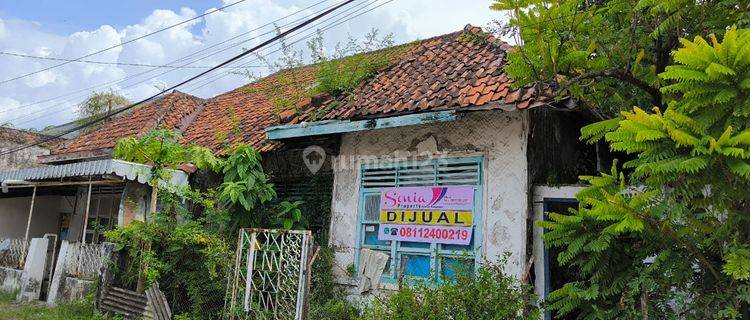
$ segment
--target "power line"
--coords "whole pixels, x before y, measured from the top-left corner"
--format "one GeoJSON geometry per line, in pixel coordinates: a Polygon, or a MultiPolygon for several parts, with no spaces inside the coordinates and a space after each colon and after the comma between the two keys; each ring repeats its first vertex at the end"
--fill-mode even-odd
{"type": "MultiPolygon", "coordinates": [[[[45,112],[55,107],[64,105],[64,103],[60,103],[46,108],[40,109],[24,115],[9,120],[7,121],[14,122],[38,114],[45,112]]],[[[17,125],[21,125],[59,113],[68,110],[63,109],[47,113],[39,117],[35,117],[15,124],[17,125]]],[[[252,38],[238,42],[230,46],[230,48],[240,45],[247,41],[255,39],[264,35],[276,32],[275,29],[252,38]]],[[[285,27],[291,25],[296,22],[303,20],[320,12],[319,11],[294,20],[279,27],[285,27]]],[[[342,14],[343,13],[350,10],[351,7],[322,20],[318,23],[322,23],[342,14]]],[[[315,6],[326,1],[327,0],[322,0],[317,3],[287,16],[288,17],[315,6]]],[[[143,80],[124,87],[123,89],[127,89],[143,83],[143,80]]],[[[157,75],[149,79],[149,80],[173,71],[175,70],[168,70],[157,75]]],[[[191,64],[204,58],[198,58],[182,65],[182,66],[191,64]]],[[[222,52],[229,48],[225,48],[209,55],[213,55],[222,52]]],[[[285,18],[280,18],[266,25],[270,25],[285,18]]],[[[251,32],[263,28],[261,27],[248,31],[251,32]]],[[[308,30],[314,26],[305,27],[305,30],[308,30]]],[[[185,57],[176,60],[174,61],[184,60],[182,59],[185,57]]],[[[121,81],[117,83],[126,81],[128,79],[121,81]]],[[[278,51],[277,49],[271,53],[278,51]]],[[[259,61],[257,59],[253,61],[259,61]]]]}
{"type": "MultiPolygon", "coordinates": [[[[324,26],[322,31],[330,29],[373,10],[394,0],[389,0],[377,6],[363,12],[350,17],[351,15],[368,7],[372,4],[376,3],[381,0],[367,0],[367,1],[347,8],[316,23],[316,25],[322,24],[339,16],[344,15],[344,16],[324,26]],[[349,13],[352,9],[356,9],[353,12],[349,13]]],[[[205,77],[203,82],[198,82],[198,87],[187,89],[192,92],[227,76],[230,73],[220,73],[205,77]]],[[[20,126],[24,124],[67,111],[68,110],[63,109],[47,113],[41,116],[29,119],[15,124],[20,126]]],[[[28,117],[32,115],[41,113],[47,111],[46,109],[41,109],[28,114],[8,120],[14,122],[28,117]]],[[[308,38],[316,33],[316,30],[290,43],[292,45],[308,38]]],[[[257,58],[239,67],[242,68],[252,62],[257,62],[261,60],[257,58]]],[[[304,28],[302,32],[307,31],[315,27],[315,24],[304,28]]],[[[122,88],[126,89],[142,83],[141,81],[122,88]]],[[[281,50],[280,48],[265,54],[272,54],[281,50]]],[[[293,21],[282,26],[292,25],[293,21]]],[[[174,71],[170,70],[156,76],[174,71]]],[[[301,20],[307,17],[305,17],[294,20],[297,21],[301,20]]],[[[268,34],[276,30],[263,33],[268,34]]],[[[63,104],[59,104],[51,107],[59,106],[63,104]]],[[[192,61],[194,62],[200,59],[192,61]]]]}
{"type": "Polygon", "coordinates": [[[225,9],[238,4],[247,0],[240,0],[235,2],[197,16],[157,30],[135,38],[94,52],[69,61],[65,61],[61,63],[25,74],[8,79],[0,81],[0,84],[3,84],[20,79],[33,75],[74,62],[87,58],[92,56],[139,40],[164,31],[204,17],[208,15],[225,9]]]}
{"type": "MultiPolygon", "coordinates": [[[[0,110],[0,113],[21,109],[30,106],[60,99],[82,92],[87,92],[86,94],[77,96],[76,99],[87,95],[89,90],[93,90],[110,85],[116,85],[149,73],[159,69],[157,68],[140,72],[136,74],[74,91],[69,93],[29,103],[12,108],[0,110]]],[[[181,61],[199,54],[238,38],[274,24],[327,1],[328,0],[321,0],[307,7],[258,27],[242,33],[187,55],[171,61],[167,65],[181,61]]],[[[174,67],[184,67],[201,60],[238,46],[248,41],[256,39],[273,32],[272,30],[250,38],[242,40],[231,45],[220,49],[184,64],[174,67]]],[[[31,113],[12,120],[17,120],[28,116],[42,112],[48,109],[63,105],[61,103],[31,113]]],[[[315,12],[282,25],[282,27],[287,26],[311,16],[315,14],[315,12]]],[[[150,80],[171,72],[176,69],[171,69],[156,75],[146,80],[150,80]]],[[[143,81],[124,87],[128,88],[144,82],[143,81]]]]}
{"type": "Polygon", "coordinates": [[[208,70],[202,72],[165,89],[160,92],[126,107],[89,121],[83,124],[67,130],[59,134],[42,139],[34,143],[19,147],[0,153],[1,156],[16,152],[59,138],[65,135],[85,128],[93,125],[99,122],[126,111],[151,100],[166,92],[170,91],[201,77],[207,74],[242,58],[300,29],[342,7],[354,1],[355,0],[346,0],[338,5],[319,14],[314,17],[303,22],[261,43],[246,51],[227,60],[208,70]]]}
{"type": "MultiPolygon", "coordinates": [[[[380,1],[378,0],[374,0],[359,8],[339,19],[330,23],[318,31],[322,32],[328,30],[369,12],[393,1],[394,0],[389,0],[358,14],[351,16],[356,12],[366,8],[370,5],[380,1]]],[[[199,89],[202,88],[231,74],[232,73],[220,73],[207,78],[197,86],[189,89],[189,93],[193,93],[199,89]]],[[[288,43],[289,46],[296,44],[303,40],[307,39],[311,36],[316,34],[318,30],[305,34],[300,38],[288,43]]],[[[282,47],[265,54],[268,55],[281,51],[282,47]]],[[[336,15],[342,14],[347,11],[354,9],[355,7],[350,7],[344,11],[343,11],[336,15]]],[[[247,64],[258,61],[261,59],[256,59],[249,62],[247,64]]],[[[321,22],[329,20],[335,17],[335,15],[321,22]]],[[[239,67],[245,66],[243,64],[239,67]]],[[[305,30],[311,29],[310,27],[305,30]]]]}
{"type": "MultiPolygon", "coordinates": [[[[141,67],[158,68],[188,69],[205,69],[213,67],[211,66],[185,66],[159,65],[139,63],[113,62],[98,61],[86,60],[81,60],[62,58],[38,56],[31,55],[0,51],[0,55],[4,55],[25,58],[36,59],[40,60],[61,61],[65,61],[69,62],[93,64],[104,65],[127,66],[141,67]]],[[[236,67],[228,66],[223,68],[238,68],[236,67]]],[[[251,67],[265,67],[259,65],[257,66],[248,66],[251,67]]]]}

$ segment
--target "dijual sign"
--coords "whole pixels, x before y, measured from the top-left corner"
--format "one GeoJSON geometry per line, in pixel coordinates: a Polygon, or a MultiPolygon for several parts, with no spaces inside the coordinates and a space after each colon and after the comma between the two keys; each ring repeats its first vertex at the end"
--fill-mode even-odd
{"type": "Polygon", "coordinates": [[[388,240],[453,244],[466,244],[470,243],[473,221],[473,208],[474,188],[470,186],[446,186],[444,187],[417,187],[385,188],[381,191],[379,240],[390,241],[388,240]]]}

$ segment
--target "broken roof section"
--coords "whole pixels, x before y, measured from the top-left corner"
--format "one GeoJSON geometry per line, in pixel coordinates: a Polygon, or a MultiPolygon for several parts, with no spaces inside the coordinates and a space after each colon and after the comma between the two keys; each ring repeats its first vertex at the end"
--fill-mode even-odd
{"type": "Polygon", "coordinates": [[[365,82],[344,98],[332,99],[319,108],[311,108],[291,121],[291,123],[322,120],[346,120],[384,117],[431,111],[449,110],[466,111],[499,109],[508,111],[546,105],[552,101],[546,93],[539,92],[533,87],[513,89],[513,82],[503,70],[508,61],[506,57],[512,46],[484,32],[478,27],[467,25],[464,30],[421,41],[410,52],[388,68],[380,72],[371,80],[365,82]],[[331,110],[319,117],[314,116],[322,110],[331,110]]]}
{"type": "Polygon", "coordinates": [[[191,121],[191,117],[202,107],[203,99],[177,91],[159,97],[150,102],[137,107],[133,110],[122,115],[118,116],[92,131],[83,134],[52,149],[50,155],[39,157],[40,162],[47,163],[57,163],[82,159],[103,158],[111,157],[112,150],[119,139],[130,136],[140,136],[153,129],[164,128],[183,131],[191,121]]]}
{"type": "MultiPolygon", "coordinates": [[[[319,95],[298,103],[298,112],[287,110],[282,112],[274,111],[272,104],[267,98],[252,89],[268,81],[274,81],[274,75],[207,101],[206,106],[189,128],[185,137],[187,141],[208,147],[221,154],[223,146],[248,143],[263,153],[277,149],[282,145],[268,140],[264,131],[313,122],[382,118],[438,111],[520,110],[549,104],[554,100],[545,92],[538,92],[535,87],[513,88],[513,82],[502,69],[507,63],[506,55],[512,46],[468,24],[464,30],[415,42],[388,67],[381,71],[373,78],[362,83],[351,92],[336,96],[319,95]],[[229,132],[227,139],[222,132],[229,132]]],[[[304,68],[300,81],[315,85],[315,65],[304,68]]]]}
{"type": "MultiPolygon", "coordinates": [[[[176,91],[161,97],[84,135],[52,151],[52,155],[43,157],[43,162],[50,163],[109,157],[117,140],[127,136],[140,135],[158,127],[181,130],[186,144],[192,143],[209,148],[219,155],[223,155],[233,147],[241,143],[248,144],[262,152],[277,150],[284,144],[267,140],[266,129],[284,126],[304,125],[311,122],[344,121],[393,117],[436,112],[464,112],[484,110],[520,110],[552,103],[554,99],[533,87],[513,88],[513,82],[503,70],[511,46],[469,24],[464,30],[400,46],[405,49],[397,55],[390,65],[359,85],[351,92],[332,96],[325,94],[306,98],[298,102],[293,110],[278,110],[262,88],[279,84],[279,75],[290,70],[282,71],[210,99],[205,100],[176,91]]],[[[295,69],[295,86],[283,86],[282,92],[304,88],[312,90],[316,84],[316,65],[295,69]]]]}

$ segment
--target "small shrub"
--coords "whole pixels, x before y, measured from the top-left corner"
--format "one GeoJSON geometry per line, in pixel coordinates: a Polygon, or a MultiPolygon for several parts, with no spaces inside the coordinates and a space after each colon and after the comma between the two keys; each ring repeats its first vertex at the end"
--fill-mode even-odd
{"type": "Polygon", "coordinates": [[[414,286],[405,288],[382,301],[376,300],[365,311],[363,319],[368,320],[433,320],[443,319],[458,320],[507,319],[539,319],[540,311],[535,305],[536,299],[528,285],[520,284],[517,279],[506,275],[502,272],[501,264],[489,264],[481,267],[475,275],[464,272],[459,274],[455,281],[432,286],[414,286]]]}
{"type": "Polygon", "coordinates": [[[342,320],[353,320],[359,318],[359,311],[353,304],[346,300],[344,289],[339,285],[335,281],[333,273],[334,263],[334,250],[329,247],[323,247],[313,265],[311,284],[309,311],[308,319],[342,320]]]}

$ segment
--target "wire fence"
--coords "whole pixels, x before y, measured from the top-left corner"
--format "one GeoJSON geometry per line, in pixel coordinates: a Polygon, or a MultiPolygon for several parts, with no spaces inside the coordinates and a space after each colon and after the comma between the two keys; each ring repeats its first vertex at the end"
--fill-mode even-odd
{"type": "Polygon", "coordinates": [[[19,238],[2,238],[0,241],[0,266],[18,269],[22,269],[24,265],[28,248],[28,243],[25,239],[19,238]]]}

